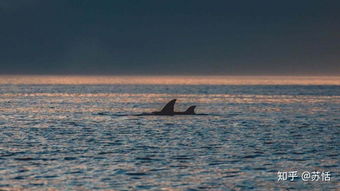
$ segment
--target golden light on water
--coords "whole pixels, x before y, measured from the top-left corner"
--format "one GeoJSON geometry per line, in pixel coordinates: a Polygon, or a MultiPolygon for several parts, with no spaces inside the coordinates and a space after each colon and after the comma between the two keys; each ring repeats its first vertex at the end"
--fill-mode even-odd
{"type": "Polygon", "coordinates": [[[277,186],[272,180],[276,175],[272,170],[279,169],[287,171],[297,169],[303,171],[311,169],[325,170],[318,166],[311,166],[314,160],[322,160],[322,164],[332,167],[336,166],[336,150],[330,149],[325,153],[330,159],[314,158],[314,147],[327,148],[322,144],[315,144],[309,147],[311,142],[322,143],[334,139],[338,117],[337,108],[340,103],[340,97],[337,92],[338,86],[279,87],[241,86],[181,86],[167,87],[145,86],[141,84],[216,85],[340,85],[340,77],[329,77],[249,76],[0,76],[1,89],[0,94],[0,124],[5,132],[2,137],[4,144],[0,145],[0,150],[5,150],[5,169],[0,172],[3,178],[0,182],[5,190],[22,190],[33,184],[39,185],[27,190],[39,190],[40,186],[45,190],[64,188],[74,190],[87,190],[86,186],[72,184],[79,180],[86,180],[89,185],[95,185],[97,189],[111,189],[110,182],[116,180],[124,182],[138,176],[140,181],[126,182],[132,188],[140,186],[140,182],[146,185],[153,185],[161,190],[175,190],[173,181],[185,186],[180,191],[193,185],[205,185],[205,189],[214,189],[215,183],[211,185],[205,184],[212,180],[223,181],[223,187],[237,189],[241,183],[251,179],[255,186],[268,191],[277,186]],[[197,113],[205,115],[187,116],[138,116],[138,114],[160,110],[168,101],[177,98],[176,111],[183,111],[191,105],[197,105],[197,113]],[[292,154],[286,154],[292,161],[280,161],[284,155],[284,149],[296,144],[297,139],[303,143],[301,147],[297,147],[292,154]],[[253,167],[245,170],[250,162],[253,167]],[[264,178],[259,180],[258,171],[264,178]],[[28,85],[30,84],[52,84],[50,85],[28,85]],[[102,86],[94,84],[107,84],[102,86]],[[127,84],[140,84],[136,86],[127,84]]]}
{"type": "Polygon", "coordinates": [[[0,84],[161,84],[176,85],[174,84],[183,85],[258,85],[340,85],[340,76],[64,76],[42,75],[2,75],[0,78],[0,84]]]}

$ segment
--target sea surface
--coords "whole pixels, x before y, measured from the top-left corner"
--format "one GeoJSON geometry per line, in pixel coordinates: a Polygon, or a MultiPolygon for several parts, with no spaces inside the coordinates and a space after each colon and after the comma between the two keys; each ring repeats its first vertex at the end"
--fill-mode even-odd
{"type": "Polygon", "coordinates": [[[299,85],[299,78],[292,83],[267,82],[249,83],[243,81],[239,85],[236,80],[223,83],[223,79],[214,84],[212,80],[205,84],[203,80],[175,82],[153,79],[149,82],[137,81],[97,81],[93,83],[71,79],[64,81],[62,76],[54,81],[44,76],[33,80],[2,77],[0,81],[0,190],[191,190],[289,190],[293,189],[308,190],[340,190],[340,81],[310,84],[308,79],[299,85]],[[197,113],[207,115],[177,116],[136,116],[137,114],[159,110],[170,100],[177,98],[175,110],[182,111],[192,105],[197,105],[197,113]],[[301,172],[319,172],[320,179],[312,181],[312,177],[307,181],[302,180],[301,172]],[[278,173],[297,171],[297,176],[292,180],[279,180],[278,173]],[[330,173],[330,181],[322,180],[321,173],[330,173]]]}

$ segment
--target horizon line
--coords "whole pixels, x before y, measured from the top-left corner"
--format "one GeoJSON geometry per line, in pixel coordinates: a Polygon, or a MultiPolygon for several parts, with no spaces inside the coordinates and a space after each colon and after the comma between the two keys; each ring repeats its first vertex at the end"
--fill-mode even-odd
{"type": "Polygon", "coordinates": [[[246,76],[253,77],[259,76],[266,77],[283,77],[287,76],[296,77],[340,77],[340,74],[1,74],[0,72],[0,76],[57,76],[79,76],[84,77],[89,76],[89,77],[93,76],[104,77],[127,77],[131,76],[138,77],[173,77],[171,76],[178,77],[195,77],[195,76],[199,77],[203,76],[212,77],[248,77],[246,76]]]}
{"type": "Polygon", "coordinates": [[[150,84],[165,85],[340,85],[340,76],[216,76],[218,75],[212,76],[187,76],[163,75],[153,76],[147,75],[142,76],[112,75],[108,76],[82,75],[0,75],[0,84],[37,84],[35,85],[52,84],[56,85],[59,84],[71,84],[75,85],[79,84],[98,85],[104,84],[111,85],[117,84],[122,85],[127,85],[131,84],[140,85],[146,85],[150,84]]]}

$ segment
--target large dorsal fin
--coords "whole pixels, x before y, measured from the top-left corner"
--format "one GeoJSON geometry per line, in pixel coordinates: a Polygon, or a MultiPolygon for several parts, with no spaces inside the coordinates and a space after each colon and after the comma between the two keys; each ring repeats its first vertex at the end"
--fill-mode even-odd
{"type": "Polygon", "coordinates": [[[174,99],[172,100],[165,105],[161,111],[161,113],[173,113],[174,111],[174,107],[176,100],[177,99],[174,99]]]}
{"type": "Polygon", "coordinates": [[[190,114],[195,114],[195,111],[194,110],[196,106],[190,106],[185,112],[185,113],[190,114]]]}

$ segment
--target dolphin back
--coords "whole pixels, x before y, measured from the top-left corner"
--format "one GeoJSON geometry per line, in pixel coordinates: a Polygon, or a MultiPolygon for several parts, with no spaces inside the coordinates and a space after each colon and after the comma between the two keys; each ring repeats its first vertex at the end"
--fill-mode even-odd
{"type": "Polygon", "coordinates": [[[172,100],[166,104],[160,112],[164,114],[167,114],[174,113],[174,107],[176,100],[177,99],[174,99],[172,100]]]}
{"type": "Polygon", "coordinates": [[[190,114],[195,114],[195,111],[194,111],[196,107],[197,106],[191,106],[183,113],[190,114]]]}

